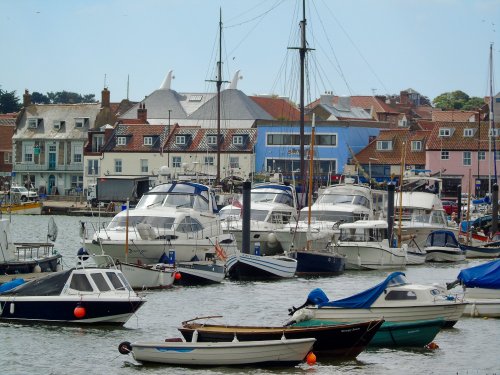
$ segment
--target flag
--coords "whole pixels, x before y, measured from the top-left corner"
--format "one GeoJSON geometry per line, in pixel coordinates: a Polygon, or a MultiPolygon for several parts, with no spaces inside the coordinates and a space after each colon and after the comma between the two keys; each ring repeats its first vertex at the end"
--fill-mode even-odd
{"type": "Polygon", "coordinates": [[[214,247],[218,258],[224,261],[227,259],[227,255],[224,249],[220,246],[219,242],[216,242],[214,247]]]}

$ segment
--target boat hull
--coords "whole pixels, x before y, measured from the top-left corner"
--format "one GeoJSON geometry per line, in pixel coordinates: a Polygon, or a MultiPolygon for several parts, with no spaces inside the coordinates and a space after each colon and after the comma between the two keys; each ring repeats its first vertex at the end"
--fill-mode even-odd
{"type": "Polygon", "coordinates": [[[423,347],[433,341],[445,324],[444,319],[436,319],[434,320],[420,321],[395,323],[391,322],[384,323],[369,343],[369,347],[423,347]]]}
{"type": "Polygon", "coordinates": [[[62,257],[59,253],[58,255],[49,256],[42,258],[38,258],[29,260],[21,261],[16,261],[0,262],[0,274],[14,275],[30,273],[34,273],[36,271],[34,267],[39,266],[41,272],[55,272],[58,268],[59,262],[62,257]]]}
{"type": "Polygon", "coordinates": [[[461,245],[460,245],[462,249],[464,249],[466,253],[466,258],[493,258],[500,257],[500,247],[477,246],[461,245]]]}
{"type": "Polygon", "coordinates": [[[465,251],[453,249],[448,250],[437,248],[429,247],[425,249],[427,254],[426,257],[426,261],[431,262],[460,262],[465,261],[466,258],[465,251]]]}
{"type": "Polygon", "coordinates": [[[464,311],[464,316],[477,317],[500,318],[500,298],[494,299],[479,299],[467,298],[466,300],[468,303],[464,311]]]}
{"type": "Polygon", "coordinates": [[[175,271],[171,268],[149,266],[151,267],[127,263],[118,263],[117,266],[123,273],[133,289],[161,289],[170,287],[173,285],[175,277],[175,271]]]}
{"type": "Polygon", "coordinates": [[[337,254],[326,251],[293,251],[289,253],[290,257],[297,260],[297,267],[296,274],[299,276],[329,276],[342,274],[346,268],[345,263],[345,258],[337,254]]]}
{"type": "Polygon", "coordinates": [[[82,296],[75,295],[74,297],[48,297],[42,296],[30,297],[12,296],[0,297],[0,321],[42,322],[45,323],[68,323],[82,325],[98,324],[121,325],[125,324],[134,313],[146,301],[139,297],[132,297],[119,300],[94,297],[90,298],[86,298],[82,296]],[[75,308],[79,306],[85,308],[85,316],[81,318],[75,317],[75,308]]]}
{"type": "Polygon", "coordinates": [[[180,280],[175,280],[175,284],[187,286],[192,285],[206,285],[210,284],[221,283],[225,277],[226,272],[225,270],[225,266],[217,263],[200,261],[201,262],[187,262],[177,263],[177,270],[181,275],[180,280]]]}
{"type": "Polygon", "coordinates": [[[156,343],[144,342],[131,343],[133,357],[138,361],[170,364],[200,366],[215,366],[265,364],[297,364],[303,360],[314,344],[314,339],[309,338],[297,340],[281,340],[250,342],[189,343],[185,342],[160,342],[156,343]]]}
{"type": "Polygon", "coordinates": [[[313,351],[318,358],[331,358],[336,359],[357,357],[368,345],[382,324],[384,320],[375,320],[366,322],[330,325],[312,324],[306,322],[290,327],[263,327],[241,326],[222,326],[199,324],[186,324],[179,330],[187,341],[191,341],[196,330],[197,332],[197,342],[231,342],[236,337],[240,341],[280,340],[283,336],[288,339],[315,338],[316,342],[313,347],[313,351]]]}
{"type": "Polygon", "coordinates": [[[42,209],[43,205],[41,202],[27,202],[25,203],[15,204],[1,205],[0,210],[2,214],[20,214],[39,215],[42,213],[42,209]]]}
{"type": "Polygon", "coordinates": [[[226,262],[227,274],[230,279],[240,280],[263,279],[289,278],[294,276],[297,268],[297,260],[283,256],[259,256],[242,253],[233,255],[229,256],[226,262]]]}
{"type": "Polygon", "coordinates": [[[383,246],[376,243],[370,244],[372,243],[352,243],[347,242],[343,243],[339,243],[336,250],[341,254],[346,256],[346,269],[349,270],[376,269],[401,269],[405,267],[406,263],[406,251],[396,248],[386,248],[383,246]]]}

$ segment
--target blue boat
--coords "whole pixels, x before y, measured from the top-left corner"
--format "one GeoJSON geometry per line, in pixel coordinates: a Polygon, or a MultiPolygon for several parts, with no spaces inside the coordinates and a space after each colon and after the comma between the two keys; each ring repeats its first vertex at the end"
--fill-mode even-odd
{"type": "Polygon", "coordinates": [[[328,248],[322,251],[314,250],[299,250],[288,253],[290,257],[297,260],[297,265],[296,276],[333,276],[342,274],[345,270],[345,257],[328,248]]]}

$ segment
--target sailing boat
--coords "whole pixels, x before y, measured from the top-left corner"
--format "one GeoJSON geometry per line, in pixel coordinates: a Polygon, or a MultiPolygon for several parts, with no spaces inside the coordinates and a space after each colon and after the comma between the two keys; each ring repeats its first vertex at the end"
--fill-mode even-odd
{"type": "Polygon", "coordinates": [[[308,199],[308,220],[307,245],[304,250],[292,250],[289,254],[290,257],[297,260],[297,267],[296,274],[299,276],[325,276],[338,275],[344,272],[345,268],[345,257],[337,253],[334,247],[330,244],[324,249],[312,249],[313,237],[311,233],[311,207],[312,201],[313,179],[314,153],[315,129],[315,115],[313,114],[311,133],[310,158],[309,163],[309,176],[308,199]]]}

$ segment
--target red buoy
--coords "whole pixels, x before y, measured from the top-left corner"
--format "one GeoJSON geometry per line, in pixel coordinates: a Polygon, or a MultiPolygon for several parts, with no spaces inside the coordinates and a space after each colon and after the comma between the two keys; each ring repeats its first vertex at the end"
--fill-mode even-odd
{"type": "Polygon", "coordinates": [[[85,308],[79,305],[74,309],[74,315],[77,319],[81,319],[82,318],[86,315],[86,311],[85,308]]]}
{"type": "Polygon", "coordinates": [[[175,280],[180,280],[181,278],[182,277],[180,272],[176,272],[175,275],[175,280]]]}
{"type": "Polygon", "coordinates": [[[307,356],[306,355],[306,360],[307,364],[311,366],[315,364],[316,362],[316,356],[313,352],[309,352],[307,356]]]}

